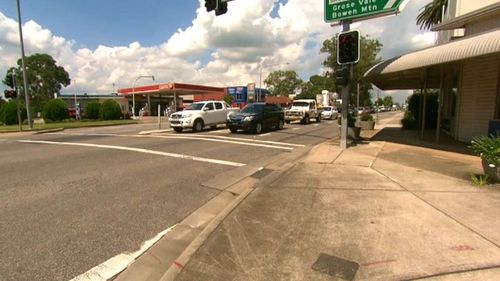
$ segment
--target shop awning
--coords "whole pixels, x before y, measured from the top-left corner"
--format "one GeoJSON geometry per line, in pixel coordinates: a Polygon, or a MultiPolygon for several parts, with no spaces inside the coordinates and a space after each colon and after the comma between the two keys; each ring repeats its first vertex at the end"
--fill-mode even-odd
{"type": "Polygon", "coordinates": [[[376,65],[366,72],[364,76],[371,82],[383,90],[408,89],[417,89],[421,87],[424,79],[427,75],[427,88],[439,88],[439,71],[438,66],[463,60],[497,53],[500,54],[500,29],[492,31],[474,36],[461,39],[437,46],[410,53],[384,61],[376,65]]]}

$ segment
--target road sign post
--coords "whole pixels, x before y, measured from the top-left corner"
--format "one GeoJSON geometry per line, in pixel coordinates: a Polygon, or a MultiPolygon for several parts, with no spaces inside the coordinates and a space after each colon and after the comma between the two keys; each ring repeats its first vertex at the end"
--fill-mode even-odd
{"type": "Polygon", "coordinates": [[[325,22],[334,22],[348,20],[352,22],[369,18],[378,17],[400,12],[404,5],[402,5],[405,0],[325,0],[325,22]]]}
{"type": "MultiPolygon", "coordinates": [[[[350,91],[349,83],[346,83],[342,87],[341,94],[342,104],[341,117],[342,115],[341,124],[341,133],[340,148],[343,150],[347,149],[348,122],[348,107],[350,99],[349,95],[350,91]]],[[[347,82],[350,80],[351,76],[352,68],[352,64],[346,64],[347,70],[345,71],[347,76],[347,82]]],[[[342,22],[343,32],[346,32],[350,30],[350,22],[351,21],[347,20],[342,22]]]]}

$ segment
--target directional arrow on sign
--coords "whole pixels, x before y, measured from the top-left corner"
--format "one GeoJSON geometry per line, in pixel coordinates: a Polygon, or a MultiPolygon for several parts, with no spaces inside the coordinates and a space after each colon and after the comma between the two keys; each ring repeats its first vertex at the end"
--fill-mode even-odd
{"type": "Polygon", "coordinates": [[[325,21],[328,22],[347,20],[357,21],[369,18],[377,17],[400,12],[408,0],[325,0],[325,21]]]}

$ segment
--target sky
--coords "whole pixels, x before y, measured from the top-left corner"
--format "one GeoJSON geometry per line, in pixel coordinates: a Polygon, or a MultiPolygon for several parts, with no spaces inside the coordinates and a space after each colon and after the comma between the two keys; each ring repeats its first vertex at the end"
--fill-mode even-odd
{"type": "MultiPolygon", "coordinates": [[[[136,85],[176,82],[218,86],[233,86],[256,82],[258,87],[262,65],[262,81],[271,72],[277,70],[295,70],[306,82],[311,75],[324,73],[323,62],[326,56],[319,52],[323,41],[340,32],[340,26],[332,26],[324,21],[324,0],[236,0],[229,2],[227,14],[216,17],[213,12],[207,13],[204,6],[204,0],[96,0],[74,1],[46,0],[20,0],[26,56],[36,53],[48,53],[68,72],[73,83],[61,91],[65,93],[109,93],[119,88],[130,88],[139,75],[154,75],[157,80],[138,79],[136,85]]],[[[415,22],[418,10],[431,0],[410,0],[398,16],[390,16],[358,22],[351,25],[351,29],[358,29],[364,35],[379,39],[383,45],[381,56],[386,59],[433,45],[435,36],[433,32],[419,30],[415,22]]],[[[0,75],[3,79],[7,69],[15,64],[20,55],[16,0],[1,0],[0,5],[0,75]]],[[[391,95],[399,102],[403,101],[408,92],[382,92],[380,96],[391,95]]],[[[1,84],[2,94],[5,87],[1,84]]]]}

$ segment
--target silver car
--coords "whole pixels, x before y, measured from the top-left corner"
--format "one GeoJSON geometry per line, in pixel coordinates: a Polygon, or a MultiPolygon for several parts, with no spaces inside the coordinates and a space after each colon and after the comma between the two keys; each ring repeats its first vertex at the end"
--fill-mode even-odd
{"type": "Polygon", "coordinates": [[[338,117],[338,112],[336,108],[335,107],[327,106],[328,107],[323,107],[321,114],[322,119],[330,119],[328,120],[337,119],[338,117]]]}

